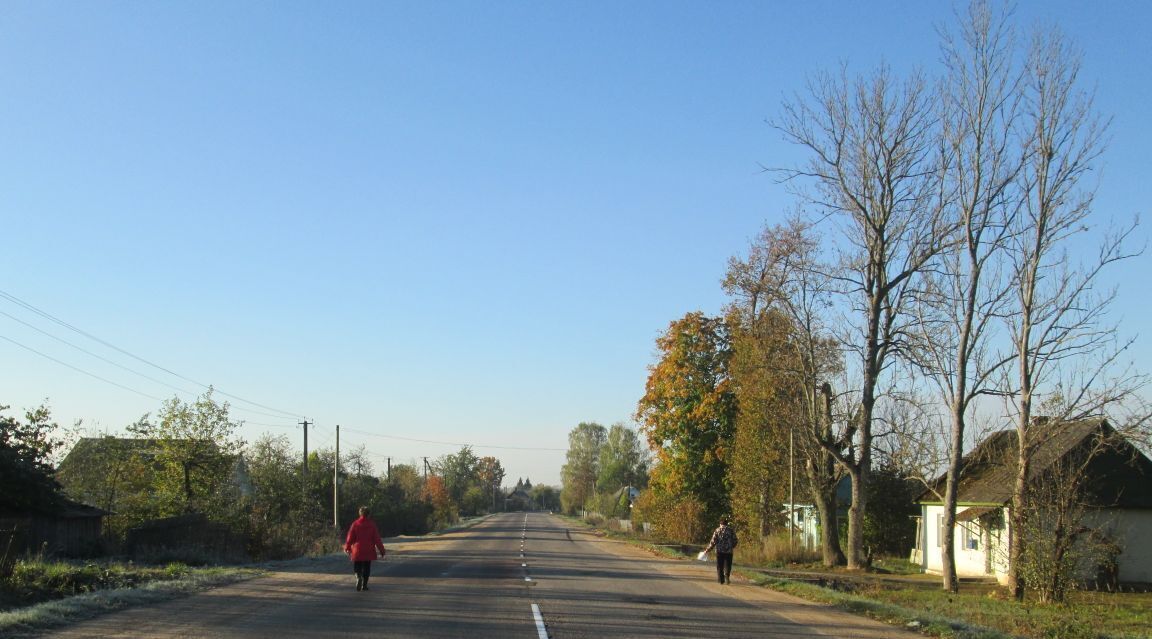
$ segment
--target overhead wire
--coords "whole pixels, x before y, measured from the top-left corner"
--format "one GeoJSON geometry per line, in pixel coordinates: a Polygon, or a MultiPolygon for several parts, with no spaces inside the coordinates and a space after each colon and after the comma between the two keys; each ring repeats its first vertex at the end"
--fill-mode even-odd
{"type": "MultiPolygon", "coordinates": [[[[204,384],[136,355],[52,315],[0,289],[0,297],[56,324],[160,371],[201,387],[208,389],[241,402],[269,410],[280,415],[265,413],[240,406],[233,407],[239,410],[268,417],[288,416],[299,419],[299,414],[264,405],[204,384]]],[[[386,439],[436,445],[485,449],[561,452],[567,450],[560,448],[514,446],[442,441],[383,434],[345,427],[345,432],[386,439]]],[[[108,359],[43,330],[8,313],[0,311],[3,315],[53,339],[100,360],[151,381],[184,393],[192,394],[186,390],[157,379],[108,359]]],[[[98,380],[159,402],[163,399],[97,375],[39,351],[0,334],[0,338],[56,363],[98,380]]],[[[296,429],[300,424],[279,424],[241,420],[245,424],[284,429],[296,429]]],[[[321,447],[334,441],[334,430],[327,430],[323,439],[317,442],[321,447]]],[[[389,457],[387,455],[365,451],[377,457],[389,457]]],[[[331,428],[312,423],[315,428],[331,428]]]]}
{"type": "Polygon", "coordinates": [[[163,399],[154,396],[118,383],[72,365],[0,334],[0,338],[13,344],[68,368],[98,380],[157,401],[163,401],[163,399]]]}
{"type": "Polygon", "coordinates": [[[565,452],[568,449],[556,448],[494,445],[471,443],[450,442],[412,438],[394,435],[388,435],[355,429],[343,427],[347,432],[355,433],[367,436],[429,444],[464,447],[465,446],[481,449],[500,449],[509,450],[565,452]]]}
{"type": "MultiPolygon", "coordinates": [[[[38,308],[33,305],[0,289],[0,297],[5,299],[39,316],[76,333],[129,357],[163,372],[206,389],[210,389],[218,393],[223,396],[254,406],[277,413],[281,416],[288,416],[294,418],[298,418],[300,414],[289,411],[286,411],[259,403],[215,388],[182,375],[162,366],[134,354],[111,343],[87,332],[38,308]]],[[[56,362],[69,367],[116,386],[150,397],[150,396],[111,381],[81,370],[58,360],[45,355],[36,351],[32,351],[56,362]]],[[[250,409],[245,409],[237,407],[243,410],[272,417],[276,417],[278,415],[270,415],[263,413],[259,413],[250,409]]],[[[55,338],[67,344],[68,342],[59,338],[55,338]]],[[[16,345],[24,347],[20,343],[16,345]]],[[[13,316],[3,313],[9,317],[13,316]]],[[[70,346],[75,346],[69,343],[70,346]]],[[[29,348],[28,350],[34,350],[29,348]]]]}
{"type": "Polygon", "coordinates": [[[32,324],[1,310],[0,315],[3,315],[50,338],[73,348],[90,356],[151,381],[183,393],[192,394],[187,390],[147,375],[92,352],[66,340],[50,333],[32,324]]]}

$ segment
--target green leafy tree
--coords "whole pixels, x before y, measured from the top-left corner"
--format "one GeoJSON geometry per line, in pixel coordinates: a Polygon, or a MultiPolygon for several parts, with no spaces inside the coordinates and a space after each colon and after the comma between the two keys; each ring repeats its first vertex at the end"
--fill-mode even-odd
{"type": "Polygon", "coordinates": [[[247,522],[244,528],[249,537],[249,550],[253,557],[271,559],[293,557],[303,551],[301,544],[303,535],[299,525],[301,504],[301,467],[299,456],[286,436],[274,436],[265,434],[246,449],[245,465],[251,490],[244,498],[247,514],[247,522]]]}
{"type": "Polygon", "coordinates": [[[870,486],[869,502],[872,506],[865,521],[864,539],[869,555],[906,555],[908,549],[915,545],[916,526],[913,517],[919,514],[919,506],[914,502],[923,491],[923,484],[895,467],[883,465],[874,470],[870,486]]]}
{"type": "Polygon", "coordinates": [[[159,467],[155,492],[163,504],[164,514],[201,513],[216,518],[222,517],[237,501],[233,472],[244,443],[234,435],[238,425],[229,418],[229,404],[214,401],[211,389],[190,404],[175,397],[164,402],[156,423],[142,421],[128,428],[134,433],[154,441],[158,452],[155,460],[159,467]]]}
{"type": "Polygon", "coordinates": [[[374,518],[383,535],[405,534],[414,535],[424,534],[430,530],[429,522],[433,517],[433,504],[422,497],[424,481],[415,465],[407,464],[392,465],[391,472],[383,483],[383,490],[387,499],[386,503],[374,510],[374,518]]]}
{"type": "Polygon", "coordinates": [[[561,491],[557,487],[540,484],[533,486],[530,492],[534,503],[540,508],[544,510],[559,510],[562,508],[561,499],[561,491]]]}
{"type": "Polygon", "coordinates": [[[491,508],[494,512],[498,506],[497,502],[499,489],[506,473],[501,463],[497,458],[490,456],[479,458],[476,471],[477,479],[485,497],[484,508],[491,508]]]}
{"type": "Polygon", "coordinates": [[[441,456],[434,465],[436,472],[441,478],[452,501],[461,512],[471,513],[470,507],[464,508],[465,496],[469,490],[479,485],[478,470],[480,460],[473,452],[470,446],[464,446],[457,454],[441,456]]]}
{"type": "Polygon", "coordinates": [[[567,460],[561,471],[563,485],[561,493],[561,501],[564,512],[573,513],[588,504],[595,496],[595,484],[599,475],[600,451],[607,437],[607,431],[603,426],[594,422],[581,422],[569,434],[569,446],[566,456],[567,460]]]}
{"type": "Polygon", "coordinates": [[[656,454],[661,482],[652,482],[652,489],[668,491],[679,497],[690,497],[701,505],[701,518],[714,522],[730,508],[727,474],[735,430],[737,403],[728,366],[732,355],[728,326],[723,319],[706,317],[703,313],[695,312],[671,323],[666,333],[656,340],[661,359],[651,367],[644,397],[639,402],[636,418],[656,454]]]}
{"type": "MultiPolygon", "coordinates": [[[[26,413],[24,423],[10,416],[0,415],[0,485],[3,489],[0,493],[0,508],[22,510],[49,511],[61,501],[60,486],[54,478],[54,470],[49,460],[60,443],[54,436],[59,427],[52,421],[49,408],[42,406],[26,413]]],[[[0,406],[0,413],[7,410],[8,406],[0,406]]]]}
{"type": "Polygon", "coordinates": [[[647,470],[648,462],[646,449],[642,444],[639,435],[636,431],[618,423],[613,425],[608,431],[598,457],[598,473],[596,485],[599,492],[615,492],[624,487],[643,488],[647,483],[647,470]]]}

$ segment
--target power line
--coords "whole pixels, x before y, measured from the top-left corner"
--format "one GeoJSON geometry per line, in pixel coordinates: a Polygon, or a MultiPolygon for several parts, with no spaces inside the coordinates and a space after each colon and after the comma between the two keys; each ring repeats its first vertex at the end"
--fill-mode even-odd
{"type": "Polygon", "coordinates": [[[98,380],[157,401],[165,401],[162,399],[99,376],[74,366],[20,343],[0,334],[0,339],[2,339],[68,368],[98,380]]]}
{"type": "Polygon", "coordinates": [[[52,334],[30,323],[16,317],[4,311],[0,311],[0,315],[3,315],[48,337],[82,352],[88,355],[148,380],[154,382],[183,393],[191,394],[186,390],[163,381],[144,374],[97,354],[89,351],[79,346],[52,334]]]}
{"type": "MultiPolygon", "coordinates": [[[[54,323],[147,365],[173,376],[206,389],[210,389],[226,397],[293,418],[299,418],[298,414],[258,403],[223,391],[189,378],[136,355],[108,342],[46,312],[0,289],[0,296],[21,307],[54,323]]],[[[122,388],[128,388],[121,385],[88,373],[80,371],[122,388]]],[[[69,368],[73,367],[53,358],[48,358],[69,368]]],[[[142,394],[138,391],[132,391],[142,394]]]]}
{"type": "Polygon", "coordinates": [[[482,449],[498,449],[513,450],[536,451],[550,451],[563,452],[567,450],[562,448],[528,447],[492,445],[471,443],[449,442],[411,438],[392,435],[386,435],[344,427],[344,431],[351,432],[374,437],[407,441],[419,443],[432,444],[450,446],[465,446],[482,449]]]}

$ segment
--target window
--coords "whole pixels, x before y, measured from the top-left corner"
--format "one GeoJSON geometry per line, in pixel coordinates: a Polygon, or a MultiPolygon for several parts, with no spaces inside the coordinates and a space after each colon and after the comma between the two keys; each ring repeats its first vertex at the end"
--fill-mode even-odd
{"type": "Polygon", "coordinates": [[[937,526],[936,547],[941,547],[945,534],[944,521],[943,514],[937,514],[936,519],[937,526]]]}
{"type": "Polygon", "coordinates": [[[963,549],[976,551],[980,549],[980,531],[979,526],[974,523],[962,523],[962,528],[963,538],[963,549]]]}

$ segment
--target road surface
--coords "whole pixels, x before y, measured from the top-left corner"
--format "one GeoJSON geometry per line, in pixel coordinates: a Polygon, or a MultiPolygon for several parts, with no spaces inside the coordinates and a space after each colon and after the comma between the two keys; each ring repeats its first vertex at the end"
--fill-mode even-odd
{"type": "Polygon", "coordinates": [[[369,592],[357,592],[350,562],[341,555],[287,565],[264,577],[153,606],[130,609],[64,628],[47,636],[74,638],[108,637],[127,638],[226,637],[234,638],[363,637],[499,639],[646,638],[705,637],[913,639],[912,633],[741,582],[719,585],[712,564],[661,558],[626,543],[605,539],[544,513],[504,513],[489,518],[471,528],[437,536],[389,540],[387,561],[375,562],[369,592]]]}

